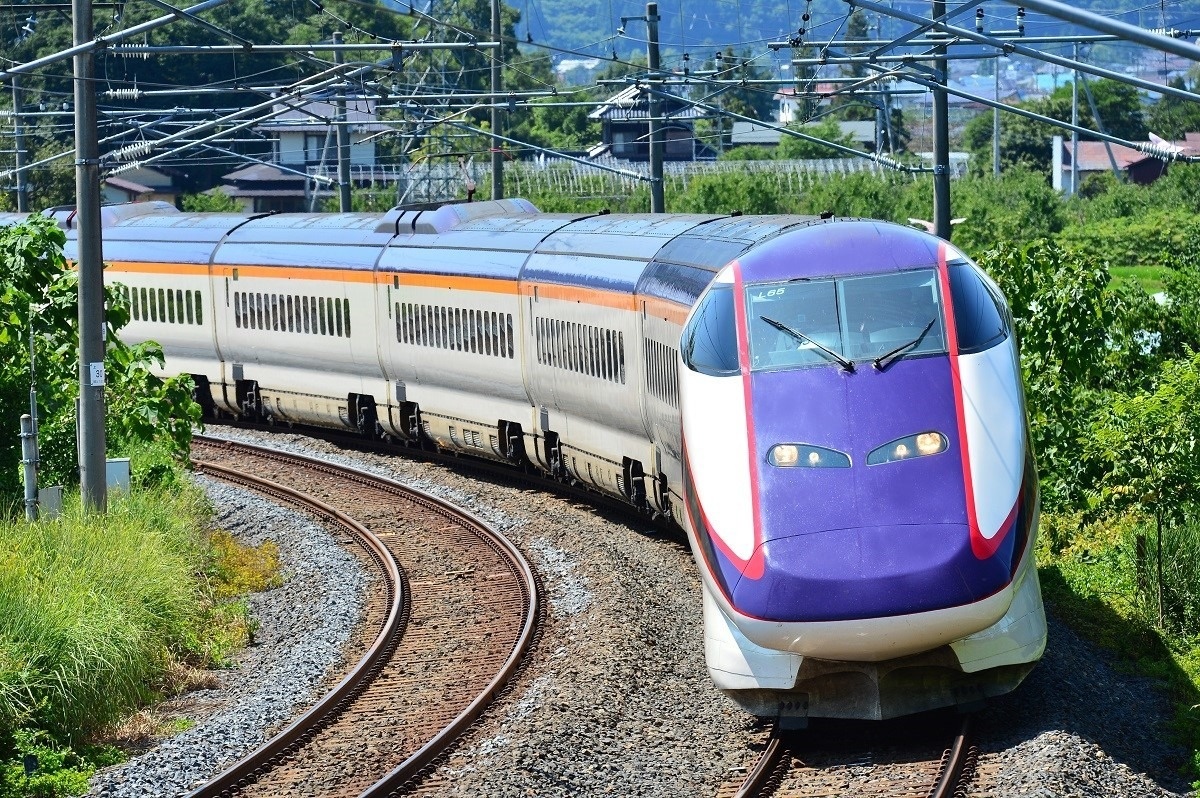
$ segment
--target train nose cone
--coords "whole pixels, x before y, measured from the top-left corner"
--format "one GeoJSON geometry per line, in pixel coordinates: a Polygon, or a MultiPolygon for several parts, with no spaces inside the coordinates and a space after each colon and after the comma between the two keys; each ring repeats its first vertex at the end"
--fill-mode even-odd
{"type": "Polygon", "coordinates": [[[942,523],[860,527],[779,537],[763,542],[760,551],[765,567],[758,579],[743,577],[735,585],[731,597],[735,606],[751,616],[774,621],[834,621],[900,615],[957,606],[976,601],[1003,587],[1009,580],[1008,562],[978,560],[971,551],[969,530],[966,524],[942,523]]]}

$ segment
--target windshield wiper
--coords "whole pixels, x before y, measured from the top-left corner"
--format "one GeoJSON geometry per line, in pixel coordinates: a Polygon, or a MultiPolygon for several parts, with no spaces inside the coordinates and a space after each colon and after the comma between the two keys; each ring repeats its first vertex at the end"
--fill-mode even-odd
{"type": "Polygon", "coordinates": [[[823,345],[814,339],[780,322],[768,317],[760,316],[759,318],[777,329],[782,331],[802,342],[806,342],[811,344],[840,365],[848,372],[854,372],[853,362],[842,355],[823,345]]]}
{"type": "Polygon", "coordinates": [[[876,369],[882,370],[888,366],[892,362],[907,351],[919,345],[925,336],[936,322],[936,317],[929,321],[918,335],[912,340],[874,359],[873,364],[876,369]]]}

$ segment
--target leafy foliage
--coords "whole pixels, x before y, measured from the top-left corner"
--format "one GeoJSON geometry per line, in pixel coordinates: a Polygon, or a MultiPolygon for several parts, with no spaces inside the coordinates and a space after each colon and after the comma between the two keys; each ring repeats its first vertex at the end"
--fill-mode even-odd
{"type": "MultiPolygon", "coordinates": [[[[807,139],[785,134],[781,139],[776,151],[776,158],[784,160],[816,159],[842,157],[839,152],[821,143],[811,141],[807,139]]],[[[816,123],[791,127],[807,136],[851,148],[854,144],[851,136],[842,133],[836,119],[829,116],[816,123]]]]}
{"type": "Polygon", "coordinates": [[[14,754],[13,759],[6,761],[0,759],[0,798],[52,798],[56,796],[83,795],[89,788],[88,780],[96,769],[119,762],[124,758],[117,750],[102,746],[81,746],[78,751],[68,743],[44,730],[32,728],[23,728],[13,731],[7,744],[0,737],[0,751],[10,747],[14,754]],[[38,764],[33,773],[27,775],[24,764],[28,756],[38,764]]]}
{"type": "Polygon", "coordinates": [[[752,214],[771,214],[781,212],[779,195],[754,175],[737,172],[723,175],[700,176],[692,180],[687,189],[672,202],[672,210],[697,213],[729,213],[736,210],[752,214]]]}
{"type": "Polygon", "coordinates": [[[1168,264],[1177,259],[1179,253],[1200,236],[1200,221],[1193,213],[1169,208],[1153,208],[1134,216],[1107,219],[1093,223],[1068,226],[1060,232],[1059,239],[1065,246],[1083,251],[1102,252],[1117,266],[1158,266],[1168,264]]]}
{"type": "Polygon", "coordinates": [[[1014,312],[1034,446],[1039,459],[1044,505],[1051,510],[1068,508],[1078,497],[1082,477],[1077,443],[1087,428],[1088,410],[1099,402],[1093,390],[1103,379],[1107,362],[1103,355],[1110,347],[1109,331],[1113,326],[1116,312],[1106,291],[1110,278],[1106,267],[1082,259],[1043,239],[1021,248],[1004,245],[985,253],[979,261],[1004,292],[1014,312]]]}
{"type": "Polygon", "coordinates": [[[1157,596],[1157,625],[1185,634],[1194,632],[1200,619],[1200,606],[1186,594],[1200,572],[1200,549],[1184,535],[1171,534],[1188,520],[1196,489],[1200,484],[1200,355],[1189,353],[1190,357],[1164,362],[1155,387],[1132,394],[1113,393],[1109,404],[1098,409],[1088,436],[1082,438],[1086,456],[1100,465],[1100,474],[1090,498],[1099,512],[1113,514],[1133,510],[1154,520],[1155,542],[1153,572],[1145,567],[1144,537],[1138,538],[1139,583],[1144,592],[1157,596]],[[1171,557],[1167,545],[1177,556],[1171,557]]]}
{"type": "MultiPolygon", "coordinates": [[[[42,483],[74,484],[78,481],[75,400],[78,395],[77,274],[68,270],[61,250],[66,237],[51,219],[33,215],[24,223],[0,228],[0,356],[0,417],[13,420],[29,410],[30,338],[34,340],[42,483]]],[[[106,291],[107,320],[106,351],[106,430],[110,452],[121,455],[149,443],[160,446],[180,460],[186,459],[193,425],[200,421],[200,408],[191,397],[191,379],[185,375],[163,379],[151,373],[152,364],[162,365],[162,350],[153,342],[127,346],[116,334],[129,320],[129,312],[120,293],[110,287],[106,291]]],[[[21,453],[14,437],[6,437],[0,449],[0,494],[10,506],[21,493],[18,468],[21,453]]],[[[164,473],[139,472],[135,466],[135,477],[162,478],[164,473]]]]}
{"type": "MultiPolygon", "coordinates": [[[[1186,133],[1200,130],[1200,104],[1164,94],[1149,109],[1147,121],[1149,129],[1166,140],[1179,140],[1186,133]]],[[[1173,88],[1186,90],[1187,86],[1182,77],[1176,77],[1167,84],[1173,88]]]]}
{"type": "Polygon", "coordinates": [[[234,212],[240,210],[240,205],[235,199],[227,194],[217,191],[209,193],[193,194],[184,195],[181,199],[181,204],[184,211],[193,212],[234,212]]]}
{"type": "Polygon", "coordinates": [[[999,244],[1021,247],[1042,238],[1053,239],[1063,228],[1064,216],[1060,197],[1051,189],[1042,176],[1022,169],[1013,169],[997,180],[991,177],[969,178],[955,182],[952,187],[953,216],[966,218],[953,232],[954,242],[972,256],[999,244]]]}
{"type": "Polygon", "coordinates": [[[1093,498],[1102,509],[1119,512],[1134,507],[1147,507],[1166,524],[1183,523],[1195,488],[1200,482],[1200,355],[1189,353],[1191,357],[1164,362],[1154,388],[1130,394],[1112,393],[1109,402],[1099,410],[1084,441],[1086,454],[1104,464],[1093,498]]]}

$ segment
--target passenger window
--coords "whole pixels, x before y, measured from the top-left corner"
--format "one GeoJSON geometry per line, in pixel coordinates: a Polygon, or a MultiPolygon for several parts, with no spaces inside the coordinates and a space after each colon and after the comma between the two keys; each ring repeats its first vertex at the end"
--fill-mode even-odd
{"type": "Polygon", "coordinates": [[[711,376],[726,376],[740,373],[738,353],[733,286],[719,285],[711,288],[704,296],[682,335],[683,354],[686,365],[694,371],[711,376]]]}

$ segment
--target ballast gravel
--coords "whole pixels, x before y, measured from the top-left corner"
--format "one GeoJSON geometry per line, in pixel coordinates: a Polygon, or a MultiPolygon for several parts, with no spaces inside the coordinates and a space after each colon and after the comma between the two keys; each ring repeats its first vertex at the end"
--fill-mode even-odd
{"type": "Polygon", "coordinates": [[[220,687],[188,693],[188,703],[199,717],[194,727],[160,742],[153,750],[94,777],[89,795],[122,798],[183,795],[244,756],[323,695],[328,672],[341,663],[343,647],[359,623],[370,578],[353,556],[324,528],[303,515],[266,500],[255,493],[197,475],[217,511],[215,524],[251,546],[272,540],[278,547],[285,582],[279,587],[247,598],[256,627],[251,645],[239,655],[235,667],[217,672],[220,687]]]}
{"type": "MultiPolygon", "coordinates": [[[[516,542],[542,576],[547,593],[546,624],[528,667],[438,769],[422,796],[711,796],[740,778],[764,739],[764,728],[712,687],[704,667],[699,578],[684,539],[654,533],[625,518],[611,518],[592,507],[413,460],[351,452],[318,440],[291,434],[268,435],[213,426],[207,432],[362,467],[449,500],[472,511],[516,542]]],[[[975,742],[981,751],[973,798],[1093,798],[1187,795],[1188,781],[1179,773],[1188,753],[1168,743],[1171,705],[1150,681],[1119,673],[1106,657],[1052,617],[1047,655],[1017,691],[995,701],[977,715],[975,742]]],[[[104,796],[169,795],[181,781],[166,771],[187,766],[192,784],[207,768],[222,755],[228,733],[200,733],[201,725],[160,745],[148,758],[188,737],[191,754],[172,765],[129,765],[140,774],[132,778],[117,770],[96,780],[104,796]]],[[[230,691],[219,728],[261,729],[260,713],[230,691]]],[[[277,658],[285,661],[304,638],[296,632],[281,645],[277,658]]],[[[280,683],[266,682],[259,690],[281,690],[280,683]]]]}

